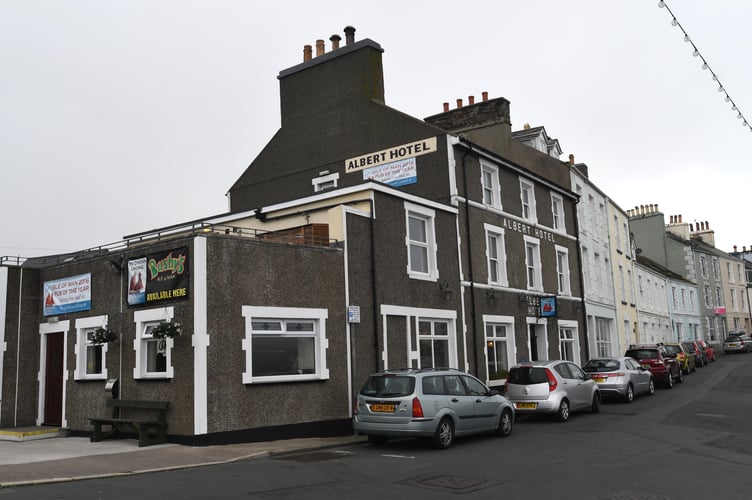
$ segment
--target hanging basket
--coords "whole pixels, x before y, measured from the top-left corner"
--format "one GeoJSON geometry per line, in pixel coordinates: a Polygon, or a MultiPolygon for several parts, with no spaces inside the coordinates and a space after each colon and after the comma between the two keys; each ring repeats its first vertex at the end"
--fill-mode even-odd
{"type": "Polygon", "coordinates": [[[105,326],[106,327],[100,327],[93,331],[91,337],[91,342],[96,345],[99,345],[115,341],[118,339],[118,335],[112,330],[105,326]]]}
{"type": "Polygon", "coordinates": [[[151,332],[152,337],[156,339],[160,339],[173,338],[178,336],[182,334],[182,326],[180,323],[171,321],[161,321],[151,332]]]}

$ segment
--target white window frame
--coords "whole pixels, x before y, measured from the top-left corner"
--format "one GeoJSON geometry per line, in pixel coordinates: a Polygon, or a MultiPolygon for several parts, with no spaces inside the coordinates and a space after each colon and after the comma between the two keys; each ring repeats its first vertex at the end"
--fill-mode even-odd
{"type": "Polygon", "coordinates": [[[506,379],[491,379],[491,363],[496,361],[489,358],[489,349],[496,351],[503,349],[506,355],[507,366],[506,371],[516,363],[515,331],[514,326],[515,322],[514,317],[510,316],[483,315],[483,326],[485,335],[486,347],[484,351],[485,359],[487,370],[487,384],[491,386],[498,385],[502,385],[506,379]],[[499,335],[498,327],[503,327],[504,331],[504,336],[499,335]],[[489,334],[489,328],[493,329],[492,334],[489,334]]]}
{"type": "Polygon", "coordinates": [[[435,230],[435,210],[407,202],[405,202],[405,221],[406,235],[405,240],[407,252],[407,273],[410,278],[432,281],[437,281],[439,277],[439,273],[437,265],[437,248],[435,230]],[[426,253],[426,257],[427,271],[414,270],[411,255],[411,248],[414,246],[425,249],[426,253]],[[410,218],[419,219],[423,221],[426,227],[425,242],[417,240],[411,240],[410,227],[410,218]]]}
{"type": "Polygon", "coordinates": [[[730,290],[731,306],[731,310],[735,311],[739,310],[737,308],[736,293],[736,289],[732,288],[730,290]]]}
{"type": "MultiPolygon", "coordinates": [[[[253,306],[242,306],[241,311],[245,321],[245,335],[242,341],[242,348],[245,352],[245,370],[242,375],[242,384],[297,382],[329,379],[329,371],[326,364],[326,354],[328,347],[328,340],[326,336],[326,321],[328,317],[328,310],[320,308],[297,308],[253,306]],[[295,337],[300,336],[314,338],[314,346],[315,367],[313,373],[277,375],[253,376],[252,355],[253,322],[266,319],[278,321],[295,320],[304,320],[314,322],[314,333],[295,333],[295,337]]],[[[284,331],[273,335],[285,335],[284,331]]],[[[264,335],[257,332],[256,335],[264,335]]]]}
{"type": "Polygon", "coordinates": [[[501,199],[499,175],[499,171],[498,167],[482,159],[481,160],[481,175],[482,197],[482,203],[487,206],[501,210],[501,199]],[[487,182],[487,175],[489,178],[489,182],[487,182]]]}
{"type": "Polygon", "coordinates": [[[521,211],[521,217],[531,223],[537,223],[537,216],[535,195],[534,184],[524,179],[520,178],[520,189],[521,211]],[[525,194],[527,194],[527,200],[525,200],[525,194]]]}
{"type": "Polygon", "coordinates": [[[562,342],[571,342],[574,359],[570,360],[579,366],[581,365],[581,361],[579,339],[579,329],[577,321],[565,320],[560,320],[557,327],[559,340],[559,347],[560,359],[565,359],[561,350],[562,346],[562,342]],[[562,339],[562,330],[571,330],[572,334],[572,339],[568,338],[562,339]]]}
{"type": "Polygon", "coordinates": [[[700,255],[700,263],[701,273],[702,277],[708,277],[707,260],[705,256],[706,255],[700,255]]]}
{"type": "Polygon", "coordinates": [[[555,244],[557,279],[558,294],[565,296],[571,295],[571,279],[569,261],[569,252],[567,248],[555,244]],[[564,268],[559,264],[564,263],[564,268]]]}
{"type": "Polygon", "coordinates": [[[612,351],[612,347],[613,339],[612,341],[611,323],[607,318],[595,317],[595,333],[596,357],[609,357],[613,355],[612,351]]]}
{"type": "Polygon", "coordinates": [[[525,245],[526,287],[528,290],[543,291],[541,263],[540,246],[540,241],[535,238],[527,236],[523,236],[525,245]],[[529,251],[530,249],[534,250],[533,257],[533,262],[530,262],[530,256],[529,251]],[[531,284],[531,271],[533,283],[531,284]]]}
{"type": "Polygon", "coordinates": [[[727,261],[726,264],[727,264],[727,268],[728,282],[730,283],[734,283],[734,276],[732,263],[727,261]]]}
{"type": "Polygon", "coordinates": [[[501,286],[508,286],[507,259],[505,244],[505,229],[488,224],[484,224],[486,239],[486,254],[488,278],[488,283],[501,286]],[[496,251],[496,256],[492,255],[491,244],[492,239],[495,243],[496,251]],[[494,267],[496,270],[496,280],[492,279],[494,267]]]}
{"type": "Polygon", "coordinates": [[[333,189],[338,187],[339,173],[335,172],[335,173],[320,176],[316,178],[312,179],[312,184],[314,188],[314,192],[320,192],[329,189],[333,189]]]}
{"type": "Polygon", "coordinates": [[[564,205],[563,197],[555,193],[551,193],[552,221],[552,229],[561,232],[566,232],[566,226],[564,213],[563,209],[564,205]]]}
{"type": "Polygon", "coordinates": [[[174,377],[174,369],[172,365],[172,350],[175,339],[169,338],[164,339],[165,345],[166,370],[163,372],[150,372],[147,370],[148,364],[148,343],[157,342],[148,331],[149,328],[157,325],[162,321],[171,321],[174,316],[174,309],[172,306],[159,308],[134,311],[134,320],[136,328],[136,334],[134,339],[135,365],[133,372],[134,379],[170,379],[174,377]]]}
{"type": "Polygon", "coordinates": [[[102,372],[98,373],[87,374],[89,347],[94,345],[88,338],[88,334],[98,327],[103,327],[107,325],[108,319],[107,315],[96,316],[76,319],[74,325],[76,332],[76,344],[74,349],[76,362],[75,373],[75,380],[103,380],[107,379],[108,373],[106,363],[106,356],[109,343],[100,344],[99,354],[101,357],[102,372]]]}
{"type": "Polygon", "coordinates": [[[454,334],[453,322],[446,318],[422,317],[416,317],[415,323],[415,327],[417,334],[417,345],[415,346],[417,351],[417,360],[419,368],[431,368],[423,365],[422,360],[424,353],[421,345],[423,340],[431,343],[431,349],[432,367],[445,367],[442,365],[436,366],[435,351],[435,346],[437,342],[446,343],[445,347],[447,355],[447,361],[450,367],[456,365],[456,352],[454,344],[454,334]],[[421,333],[420,327],[421,323],[430,323],[430,334],[421,333]],[[436,327],[437,323],[446,326],[446,335],[436,334],[436,327]]]}

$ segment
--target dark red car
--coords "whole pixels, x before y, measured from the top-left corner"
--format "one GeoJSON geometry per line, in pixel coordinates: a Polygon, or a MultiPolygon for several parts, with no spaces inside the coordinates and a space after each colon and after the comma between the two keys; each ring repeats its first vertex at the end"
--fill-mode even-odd
{"type": "Polygon", "coordinates": [[[704,351],[706,355],[706,359],[709,361],[714,361],[716,360],[714,348],[704,340],[697,340],[696,342],[699,347],[704,351]]]}
{"type": "Polygon", "coordinates": [[[670,356],[664,345],[660,344],[656,345],[630,345],[625,354],[626,357],[630,357],[636,360],[642,365],[648,368],[656,381],[661,383],[668,388],[672,388],[675,381],[679,383],[683,382],[683,375],[680,364],[675,358],[670,356]]]}

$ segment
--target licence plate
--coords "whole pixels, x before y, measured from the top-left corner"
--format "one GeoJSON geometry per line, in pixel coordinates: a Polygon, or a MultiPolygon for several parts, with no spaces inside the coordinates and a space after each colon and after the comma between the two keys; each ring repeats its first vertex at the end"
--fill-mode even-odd
{"type": "Polygon", "coordinates": [[[596,383],[603,383],[607,380],[605,378],[601,377],[594,377],[593,380],[596,383]]]}
{"type": "Polygon", "coordinates": [[[537,403],[531,402],[516,402],[514,406],[518,409],[533,409],[537,408],[537,403]]]}
{"type": "Polygon", "coordinates": [[[372,404],[370,408],[371,412],[384,412],[393,413],[395,410],[395,405],[393,404],[372,404]]]}

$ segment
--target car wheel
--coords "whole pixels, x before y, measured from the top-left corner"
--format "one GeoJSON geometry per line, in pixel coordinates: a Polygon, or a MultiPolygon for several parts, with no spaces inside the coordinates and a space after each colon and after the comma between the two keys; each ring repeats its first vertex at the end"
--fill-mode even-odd
{"type": "Polygon", "coordinates": [[[386,443],[388,439],[388,436],[378,435],[368,435],[368,440],[371,444],[376,445],[380,445],[386,443]]]}
{"type": "Polygon", "coordinates": [[[505,408],[502,412],[496,432],[497,436],[506,437],[510,435],[512,431],[513,423],[513,416],[512,412],[509,408],[505,408]]]}
{"type": "Polygon", "coordinates": [[[669,389],[673,388],[673,377],[669,371],[667,374],[667,378],[665,382],[666,387],[669,389]]]}
{"type": "Polygon", "coordinates": [[[562,399],[557,413],[557,417],[560,422],[564,422],[568,421],[570,415],[570,411],[569,404],[567,399],[562,399]]]}
{"type": "Polygon", "coordinates": [[[631,383],[629,384],[628,384],[624,398],[625,403],[629,403],[633,402],[634,398],[634,389],[631,383]]]}
{"type": "Polygon", "coordinates": [[[433,437],[433,443],[436,448],[441,449],[447,449],[453,444],[455,431],[452,419],[448,417],[444,417],[440,422],[433,437]]]}
{"type": "Polygon", "coordinates": [[[678,372],[677,380],[675,380],[679,383],[683,383],[683,374],[680,369],[678,372]]]}
{"type": "Polygon", "coordinates": [[[596,391],[593,396],[593,397],[590,408],[590,412],[594,414],[598,414],[600,410],[599,406],[600,400],[600,396],[599,392],[596,391]]]}
{"type": "Polygon", "coordinates": [[[651,377],[648,384],[648,390],[647,394],[652,396],[653,395],[655,394],[655,383],[653,378],[651,377]]]}

